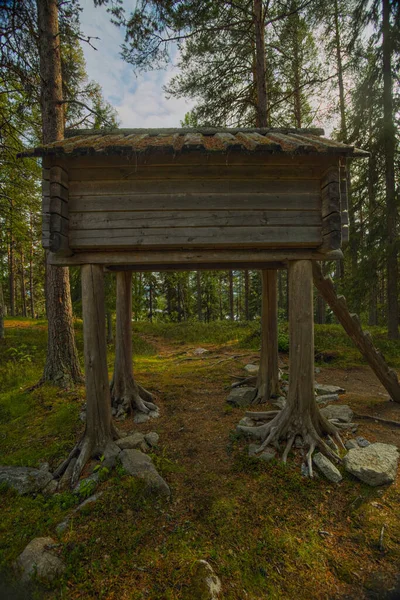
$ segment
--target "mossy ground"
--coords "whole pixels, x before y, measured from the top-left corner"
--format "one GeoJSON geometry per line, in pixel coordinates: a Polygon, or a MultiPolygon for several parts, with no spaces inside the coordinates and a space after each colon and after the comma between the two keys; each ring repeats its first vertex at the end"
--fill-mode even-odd
{"type": "MultiPolygon", "coordinates": [[[[145,496],[141,485],[118,470],[100,485],[103,494],[97,502],[76,515],[60,538],[60,551],[68,567],[65,576],[51,589],[34,590],[34,597],[59,599],[176,600],[183,598],[196,559],[208,559],[223,582],[223,599],[236,600],[335,598],[382,598],[400,570],[400,484],[374,490],[345,475],[339,487],[321,479],[302,479],[296,458],[291,454],[287,467],[277,462],[265,464],[247,456],[246,443],[233,432],[244,410],[230,408],[225,401],[233,375],[244,374],[243,366],[257,356],[257,325],[224,324],[134,324],[135,372],[138,380],[156,395],[162,416],[156,421],[136,427],[144,432],[154,430],[160,434],[160,445],[152,457],[173,491],[170,503],[145,496]],[[198,344],[209,351],[200,357],[192,352],[198,344]],[[384,545],[381,549],[378,538],[385,524],[384,545]]],[[[49,461],[52,468],[64,457],[83,428],[78,416],[85,396],[82,388],[65,392],[45,385],[30,393],[25,390],[39,380],[45,359],[45,322],[15,319],[7,321],[6,340],[0,344],[0,464],[38,465],[40,461],[49,461]]],[[[359,411],[400,420],[400,407],[383,399],[384,391],[360,360],[336,325],[316,328],[317,351],[334,355],[328,364],[322,363],[319,381],[337,383],[349,391],[341,400],[359,411]]],[[[70,492],[49,499],[20,497],[10,491],[1,490],[0,569],[7,570],[32,537],[49,535],[56,538],[55,526],[70,513],[78,501],[70,492]]],[[[360,422],[359,433],[372,441],[398,442],[398,431],[374,423],[360,422]]],[[[388,344],[386,351],[392,364],[397,365],[394,345],[388,344]]],[[[76,323],[78,349],[82,351],[81,323],[76,323]]],[[[114,351],[110,346],[108,359],[111,374],[114,351]]],[[[129,418],[120,428],[133,429],[129,418]]],[[[285,331],[282,327],[281,346],[283,350],[285,331]]],[[[287,362],[287,355],[281,354],[282,363],[287,362]]]]}

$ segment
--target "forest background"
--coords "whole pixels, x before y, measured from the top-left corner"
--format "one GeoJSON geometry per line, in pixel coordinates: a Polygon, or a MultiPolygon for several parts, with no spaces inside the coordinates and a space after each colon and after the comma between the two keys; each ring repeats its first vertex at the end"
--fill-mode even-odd
{"type": "MultiPolygon", "coordinates": [[[[253,127],[259,125],[257,106],[254,15],[258,4],[262,5],[262,31],[266,52],[267,126],[298,127],[333,124],[332,137],[370,151],[370,159],[352,164],[349,215],[351,236],[342,261],[328,264],[323,268],[333,277],[338,290],[346,296],[349,306],[371,325],[389,326],[389,337],[398,338],[398,200],[400,94],[399,77],[400,48],[398,2],[387,0],[369,2],[362,0],[263,2],[238,0],[227,2],[137,2],[133,13],[118,2],[104,2],[114,22],[126,33],[120,57],[132,66],[132,75],[167,66],[173,53],[177,73],[163,90],[169,96],[191,99],[195,108],[181,118],[183,126],[253,127]]],[[[0,66],[0,315],[43,317],[46,313],[46,256],[41,246],[41,211],[40,166],[35,159],[16,159],[22,148],[40,143],[41,135],[39,53],[35,3],[26,0],[17,10],[11,2],[2,2],[0,66]]],[[[258,320],[261,309],[261,284],[259,271],[202,272],[137,273],[133,275],[133,307],[135,320],[179,321],[258,320]]],[[[60,27],[65,129],[117,127],[119,115],[104,99],[99,84],[88,80],[81,44],[102,43],[86,37],[79,23],[80,6],[75,0],[60,3],[60,27]]],[[[74,314],[81,316],[80,269],[70,269],[71,292],[74,314]]],[[[287,319],[287,273],[279,272],[279,318],[287,319]]],[[[114,276],[107,274],[107,296],[109,337],[115,303],[114,276]]],[[[333,315],[317,295],[315,305],[316,323],[333,322],[333,315]]]]}

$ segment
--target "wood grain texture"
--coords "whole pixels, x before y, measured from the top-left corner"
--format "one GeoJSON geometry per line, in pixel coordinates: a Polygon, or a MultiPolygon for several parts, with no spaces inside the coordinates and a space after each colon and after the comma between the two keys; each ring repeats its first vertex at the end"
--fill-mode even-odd
{"type": "Polygon", "coordinates": [[[142,228],[150,229],[159,228],[167,228],[174,229],[184,227],[247,227],[251,226],[258,227],[265,225],[276,226],[320,226],[321,222],[320,212],[314,211],[266,211],[222,210],[218,211],[211,210],[207,211],[153,211],[149,212],[141,211],[114,212],[74,213],[70,214],[70,227],[71,231],[99,229],[125,229],[123,230],[142,228]]]}
{"type": "Polygon", "coordinates": [[[164,210],[168,211],[205,210],[232,210],[236,209],[245,210],[289,210],[316,211],[320,212],[320,197],[319,192],[302,193],[302,192],[283,194],[278,191],[274,193],[261,192],[257,193],[221,193],[217,194],[207,193],[187,194],[183,193],[167,194],[149,194],[105,195],[69,196],[69,209],[70,213],[76,212],[127,211],[139,210],[156,211],[164,210]]]}

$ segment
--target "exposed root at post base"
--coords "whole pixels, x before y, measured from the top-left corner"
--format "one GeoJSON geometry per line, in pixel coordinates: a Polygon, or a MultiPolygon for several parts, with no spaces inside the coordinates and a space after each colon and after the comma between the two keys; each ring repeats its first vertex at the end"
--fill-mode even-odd
{"type": "MultiPolygon", "coordinates": [[[[250,427],[238,425],[237,430],[258,439],[262,442],[256,453],[262,452],[267,446],[272,445],[279,449],[281,441],[286,444],[282,455],[282,459],[285,464],[297,436],[302,438],[304,446],[308,449],[306,459],[310,477],[313,477],[312,458],[313,453],[316,448],[336,462],[341,462],[338,446],[334,443],[335,439],[340,446],[344,448],[343,443],[335,426],[324,418],[317,408],[303,414],[287,406],[277,414],[275,410],[263,413],[255,413],[256,420],[262,420],[267,422],[259,426],[250,427]],[[324,441],[323,437],[329,437],[333,449],[324,441]]],[[[251,411],[245,414],[251,418],[251,411]]]]}

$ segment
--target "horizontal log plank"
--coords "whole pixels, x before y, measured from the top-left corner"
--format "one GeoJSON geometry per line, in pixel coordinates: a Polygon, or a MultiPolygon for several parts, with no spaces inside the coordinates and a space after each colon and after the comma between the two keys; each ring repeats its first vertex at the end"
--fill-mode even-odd
{"type": "Polygon", "coordinates": [[[70,213],[70,230],[113,229],[121,230],[142,228],[169,228],[173,229],[181,227],[233,227],[252,226],[259,227],[263,225],[284,226],[317,226],[321,224],[321,217],[319,211],[239,211],[190,211],[178,212],[174,211],[150,212],[140,211],[118,212],[70,213]]]}
{"type": "Polygon", "coordinates": [[[67,258],[53,254],[49,255],[49,262],[60,266],[90,264],[119,265],[127,265],[132,264],[152,269],[156,264],[159,269],[161,265],[166,266],[184,264],[187,271],[195,268],[191,265],[206,264],[218,264],[222,262],[227,265],[250,264],[255,268],[264,263],[281,262],[304,259],[309,260],[338,260],[344,257],[340,250],[324,254],[308,248],[296,249],[262,249],[246,248],[238,250],[230,249],[199,249],[190,251],[184,250],[173,250],[169,249],[160,251],[147,249],[124,251],[90,251],[78,252],[67,258]]]}
{"type": "Polygon", "coordinates": [[[323,175],[321,179],[321,189],[333,183],[339,183],[340,180],[339,165],[335,165],[335,166],[330,167],[323,175]]]}
{"type": "Polygon", "coordinates": [[[174,180],[142,180],[132,181],[128,180],[110,181],[70,181],[70,196],[98,195],[116,196],[126,194],[192,194],[196,193],[233,194],[242,193],[246,194],[259,193],[278,193],[282,194],[289,193],[320,193],[319,180],[289,180],[285,182],[280,181],[246,180],[221,179],[211,180],[204,179],[174,180]]]}
{"type": "Polygon", "coordinates": [[[259,179],[266,180],[315,179],[319,180],[321,175],[321,168],[317,166],[275,165],[249,165],[243,166],[231,165],[199,165],[184,167],[167,165],[156,167],[140,166],[132,165],[121,167],[110,167],[106,165],[102,168],[80,168],[76,165],[69,168],[69,175],[70,181],[105,181],[136,180],[182,180],[203,178],[208,179],[231,179],[238,180],[259,179]]]}
{"type": "Polygon", "coordinates": [[[179,168],[216,165],[224,167],[231,166],[252,166],[268,167],[272,165],[277,167],[284,166],[292,168],[311,166],[320,170],[320,177],[331,166],[337,166],[338,160],[337,156],[310,155],[296,156],[285,154],[273,154],[233,152],[226,154],[190,154],[172,155],[143,154],[139,153],[124,157],[120,155],[96,156],[55,157],[47,156],[43,157],[43,166],[48,168],[53,164],[61,166],[68,171],[72,168],[97,168],[102,169],[110,167],[134,168],[145,167],[149,169],[161,168],[167,166],[171,168],[179,168]]]}
{"type": "Polygon", "coordinates": [[[253,246],[259,244],[272,247],[293,246],[303,246],[310,247],[319,245],[321,241],[321,227],[266,227],[213,227],[179,228],[165,232],[165,228],[155,229],[134,229],[126,230],[120,229],[100,230],[70,231],[70,242],[71,248],[112,248],[148,246],[160,246],[164,247],[173,246],[213,246],[217,245],[221,247],[232,245],[243,246],[253,246]]]}
{"type": "Polygon", "coordinates": [[[68,237],[69,223],[67,219],[57,214],[50,214],[50,229],[51,233],[60,233],[68,237]]]}
{"type": "Polygon", "coordinates": [[[52,198],[56,197],[60,198],[66,202],[68,202],[68,190],[64,187],[58,183],[54,182],[50,182],[50,197],[52,198]]]}
{"type": "Polygon", "coordinates": [[[320,211],[320,198],[319,193],[303,193],[284,194],[276,193],[266,193],[242,194],[238,193],[212,194],[208,193],[198,194],[153,194],[129,195],[69,196],[69,213],[78,212],[126,211],[141,210],[151,211],[170,210],[177,210],[181,211],[190,210],[227,210],[231,209],[256,210],[284,210],[320,211]]]}

